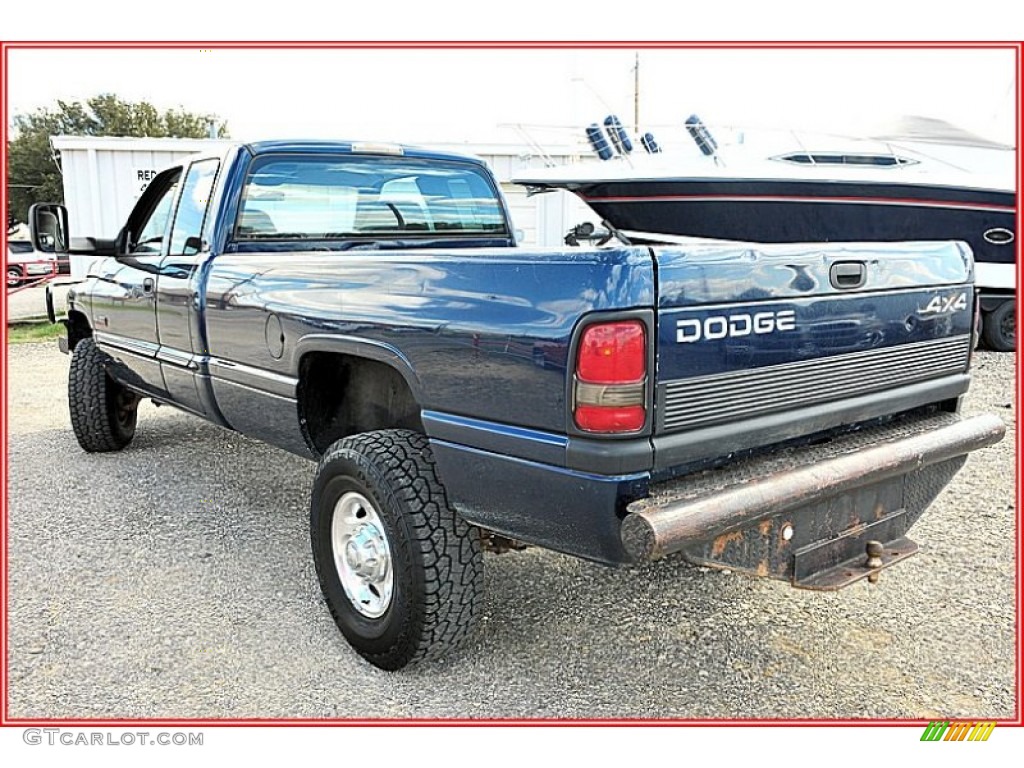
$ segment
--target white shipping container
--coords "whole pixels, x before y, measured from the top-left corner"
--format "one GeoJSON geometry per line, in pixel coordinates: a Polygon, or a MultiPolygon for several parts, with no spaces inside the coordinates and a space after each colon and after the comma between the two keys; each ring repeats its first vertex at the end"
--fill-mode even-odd
{"type": "MultiPolygon", "coordinates": [[[[65,203],[69,210],[69,226],[73,237],[115,237],[148,183],[158,171],[192,154],[215,151],[231,142],[221,140],[201,139],[55,136],[51,138],[52,147],[60,152],[65,203]]],[[[543,165],[542,161],[525,146],[500,144],[450,144],[435,148],[481,157],[492,169],[508,202],[514,225],[522,237],[520,244],[528,246],[562,246],[565,233],[574,225],[586,219],[597,223],[598,217],[573,195],[560,191],[527,197],[525,189],[508,182],[519,170],[543,165]]],[[[72,276],[83,276],[90,257],[71,257],[72,276]]],[[[572,162],[578,158],[567,153],[551,155],[553,161],[559,164],[572,162]]]]}

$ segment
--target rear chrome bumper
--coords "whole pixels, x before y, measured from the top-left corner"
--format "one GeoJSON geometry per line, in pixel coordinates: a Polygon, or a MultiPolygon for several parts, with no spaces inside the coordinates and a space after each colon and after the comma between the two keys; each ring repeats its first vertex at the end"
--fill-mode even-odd
{"type": "Polygon", "coordinates": [[[681,551],[691,562],[788,580],[797,586],[815,589],[836,589],[864,577],[876,578],[878,571],[914,553],[917,546],[903,535],[962,466],[968,453],[1000,441],[1005,433],[1003,421],[991,413],[965,420],[953,413],[940,412],[892,422],[843,435],[824,443],[792,448],[756,457],[652,487],[650,496],[630,504],[620,529],[624,549],[634,560],[650,560],[681,551]]]}

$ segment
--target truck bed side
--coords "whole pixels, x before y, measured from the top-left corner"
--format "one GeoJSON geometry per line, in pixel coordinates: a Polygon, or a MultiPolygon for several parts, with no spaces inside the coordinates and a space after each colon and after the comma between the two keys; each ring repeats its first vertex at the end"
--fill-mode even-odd
{"type": "Polygon", "coordinates": [[[654,300],[653,262],[648,248],[624,248],[604,251],[564,251],[536,253],[523,249],[499,249],[241,254],[224,254],[215,259],[204,281],[206,350],[198,362],[209,371],[213,395],[230,427],[304,454],[313,449],[297,418],[299,373],[314,353],[362,356],[388,364],[401,373],[421,408],[426,432],[449,434],[461,424],[471,445],[491,445],[497,439],[514,454],[528,459],[533,449],[563,465],[567,410],[566,364],[572,331],[581,318],[591,312],[653,307],[654,300]],[[531,430],[562,435],[561,448],[531,440],[513,441],[509,434],[526,435],[531,430]]]}

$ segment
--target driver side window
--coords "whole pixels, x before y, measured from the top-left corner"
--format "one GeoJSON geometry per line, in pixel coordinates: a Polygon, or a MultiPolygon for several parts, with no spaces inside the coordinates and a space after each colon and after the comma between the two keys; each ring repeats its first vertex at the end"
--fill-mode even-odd
{"type": "Polygon", "coordinates": [[[178,186],[180,174],[167,186],[154,206],[135,240],[132,252],[138,254],[159,254],[162,249],[162,245],[172,211],[172,205],[178,186]]]}

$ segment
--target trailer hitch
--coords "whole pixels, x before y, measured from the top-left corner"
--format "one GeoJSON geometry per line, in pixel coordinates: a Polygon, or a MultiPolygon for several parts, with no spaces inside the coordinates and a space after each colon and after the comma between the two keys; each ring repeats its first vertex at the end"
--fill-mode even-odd
{"type": "Polygon", "coordinates": [[[654,486],[649,497],[631,503],[620,530],[624,548],[636,561],[650,560],[679,551],[691,563],[787,580],[795,587],[817,590],[836,590],[863,579],[876,584],[881,571],[915,554],[919,548],[905,534],[966,461],[968,453],[999,441],[1006,431],[1002,420],[992,414],[965,419],[954,413],[938,412],[894,421],[838,437],[828,443],[803,446],[745,459],[728,466],[654,486]]]}

